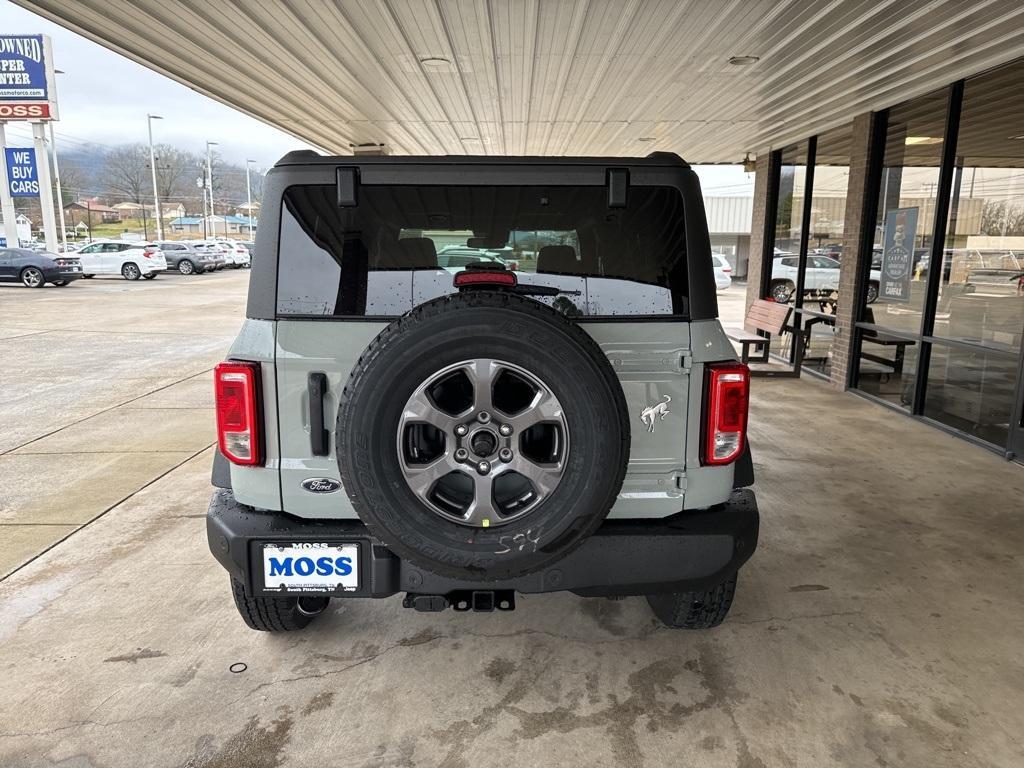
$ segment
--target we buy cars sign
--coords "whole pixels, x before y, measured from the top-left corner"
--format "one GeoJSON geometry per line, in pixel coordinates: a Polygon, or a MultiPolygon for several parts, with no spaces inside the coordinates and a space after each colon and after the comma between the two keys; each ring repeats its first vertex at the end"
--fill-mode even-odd
{"type": "Polygon", "coordinates": [[[52,48],[49,37],[42,35],[0,35],[0,120],[18,120],[39,121],[57,118],[56,110],[52,48]]]}

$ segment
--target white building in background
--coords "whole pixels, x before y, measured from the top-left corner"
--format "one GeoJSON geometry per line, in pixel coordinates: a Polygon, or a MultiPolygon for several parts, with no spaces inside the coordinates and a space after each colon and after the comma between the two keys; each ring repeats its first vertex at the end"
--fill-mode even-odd
{"type": "Polygon", "coordinates": [[[712,250],[725,255],[733,270],[732,277],[742,279],[746,277],[753,209],[753,197],[735,196],[704,197],[712,250]]]}

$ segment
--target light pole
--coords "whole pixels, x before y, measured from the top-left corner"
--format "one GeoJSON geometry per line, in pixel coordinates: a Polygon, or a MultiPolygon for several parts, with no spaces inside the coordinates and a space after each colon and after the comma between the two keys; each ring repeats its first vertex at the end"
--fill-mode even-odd
{"type": "Polygon", "coordinates": [[[157,239],[163,240],[162,218],[158,193],[154,146],[153,142],[152,123],[154,119],[161,120],[163,116],[147,114],[147,119],[149,139],[150,159],[156,221],[157,239]]]}
{"type": "Polygon", "coordinates": [[[215,237],[216,233],[213,224],[213,218],[215,214],[213,192],[212,167],[211,146],[216,146],[219,142],[206,141],[207,167],[207,181],[209,185],[210,226],[212,236],[215,237]]]}
{"type": "MultiPolygon", "coordinates": [[[[56,187],[59,216],[61,228],[61,235],[64,251],[67,252],[67,232],[62,192],[60,178],[57,152],[53,124],[52,119],[48,125],[50,137],[50,149],[53,160],[54,176],[54,180],[56,187]]],[[[65,73],[62,70],[57,69],[53,71],[58,75],[65,73]]]]}
{"type": "Polygon", "coordinates": [[[248,237],[252,240],[253,232],[252,222],[253,220],[253,214],[251,193],[250,170],[251,164],[256,161],[251,160],[246,160],[246,176],[247,198],[248,237]]]}

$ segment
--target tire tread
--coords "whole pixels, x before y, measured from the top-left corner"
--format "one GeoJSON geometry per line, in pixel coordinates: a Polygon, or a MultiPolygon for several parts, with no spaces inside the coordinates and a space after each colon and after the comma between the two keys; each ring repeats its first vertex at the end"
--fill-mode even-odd
{"type": "Polygon", "coordinates": [[[237,609],[242,619],[251,629],[269,632],[288,632],[303,629],[309,624],[311,617],[298,611],[296,598],[281,598],[253,597],[246,595],[243,584],[231,577],[232,595],[237,609]]]}
{"type": "Polygon", "coordinates": [[[729,611],[736,591],[737,575],[733,575],[707,590],[696,592],[674,593],[647,595],[647,601],[657,617],[668,627],[679,629],[709,629],[721,624],[729,611]]]}

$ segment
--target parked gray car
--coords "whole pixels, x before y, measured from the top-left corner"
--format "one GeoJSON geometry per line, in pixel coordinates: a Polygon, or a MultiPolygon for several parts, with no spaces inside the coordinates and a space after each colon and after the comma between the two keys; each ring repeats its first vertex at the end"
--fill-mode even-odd
{"type": "Polygon", "coordinates": [[[732,602],[739,570],[756,548],[759,522],[746,429],[749,378],[719,323],[711,249],[698,177],[678,156],[659,152],[647,158],[325,157],[308,151],[287,154],[267,176],[244,325],[215,377],[218,443],[207,523],[209,550],[228,572],[236,609],[249,628],[266,631],[301,630],[334,599],[381,598],[404,592],[403,606],[420,611],[512,610],[518,594],[569,591],[588,597],[644,596],[657,617],[670,628],[704,629],[722,622],[732,602]],[[499,250],[511,246],[518,231],[548,235],[529,271],[514,271],[498,260],[477,260],[452,274],[437,258],[446,244],[499,250]]]}
{"type": "Polygon", "coordinates": [[[225,261],[220,255],[211,251],[199,251],[190,243],[178,241],[161,241],[157,243],[166,258],[168,270],[175,270],[184,275],[199,274],[215,270],[223,266],[225,261]]]}

